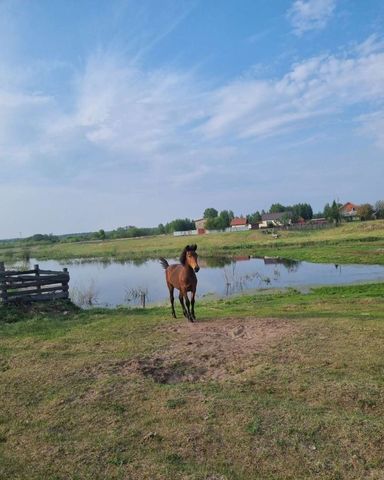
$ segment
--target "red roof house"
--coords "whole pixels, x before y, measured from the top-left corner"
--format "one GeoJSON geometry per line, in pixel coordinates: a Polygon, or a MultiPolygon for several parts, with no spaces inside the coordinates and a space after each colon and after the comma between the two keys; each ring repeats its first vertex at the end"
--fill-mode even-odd
{"type": "Polygon", "coordinates": [[[244,230],[249,228],[249,224],[248,223],[247,218],[243,217],[236,217],[234,218],[233,218],[230,224],[230,227],[234,230],[239,230],[244,229],[244,230]]]}
{"type": "Polygon", "coordinates": [[[242,217],[236,217],[232,219],[230,224],[231,228],[233,226],[244,226],[248,223],[246,218],[242,217]]]}
{"type": "Polygon", "coordinates": [[[347,202],[339,209],[340,213],[343,217],[356,217],[357,215],[357,213],[358,205],[354,204],[350,202],[347,202]]]}

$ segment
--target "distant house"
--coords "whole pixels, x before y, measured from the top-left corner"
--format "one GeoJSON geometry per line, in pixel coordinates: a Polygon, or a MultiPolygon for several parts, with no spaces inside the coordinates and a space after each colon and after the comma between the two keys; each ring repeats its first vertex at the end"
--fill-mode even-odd
{"type": "Polygon", "coordinates": [[[204,234],[205,232],[206,224],[207,220],[208,219],[202,218],[194,221],[196,229],[198,234],[204,234]]]}
{"type": "Polygon", "coordinates": [[[346,202],[342,207],[339,208],[340,215],[344,218],[347,219],[356,219],[358,216],[357,210],[359,206],[350,202],[346,202]]]}
{"type": "Polygon", "coordinates": [[[200,219],[194,220],[195,225],[196,229],[203,228],[205,228],[207,220],[208,219],[202,218],[200,219]]]}
{"type": "Polygon", "coordinates": [[[284,211],[286,212],[280,212],[263,214],[262,216],[262,220],[259,226],[260,228],[264,228],[281,226],[285,224],[291,224],[291,220],[292,212],[284,211]]]}
{"type": "Polygon", "coordinates": [[[236,217],[232,219],[230,225],[231,230],[237,231],[242,230],[247,230],[251,228],[251,224],[250,226],[249,224],[246,217],[236,217]]]}
{"type": "Polygon", "coordinates": [[[312,225],[325,225],[329,222],[328,221],[327,219],[322,217],[323,218],[314,218],[310,220],[309,221],[308,223],[312,225]]]}

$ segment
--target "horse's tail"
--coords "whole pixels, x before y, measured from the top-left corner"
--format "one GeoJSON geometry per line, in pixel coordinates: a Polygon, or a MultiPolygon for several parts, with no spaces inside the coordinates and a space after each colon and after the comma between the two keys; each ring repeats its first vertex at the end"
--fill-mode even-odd
{"type": "Polygon", "coordinates": [[[165,270],[169,267],[169,263],[168,262],[165,258],[161,257],[160,256],[159,260],[162,266],[165,270]]]}

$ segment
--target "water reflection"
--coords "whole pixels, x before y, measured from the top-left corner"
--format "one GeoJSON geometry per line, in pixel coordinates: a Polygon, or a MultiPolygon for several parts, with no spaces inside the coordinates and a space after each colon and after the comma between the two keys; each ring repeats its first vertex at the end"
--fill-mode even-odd
{"type": "MultiPolygon", "coordinates": [[[[198,274],[198,298],[208,295],[225,296],[261,288],[298,288],[316,285],[326,285],[373,281],[384,281],[384,266],[374,265],[358,265],[316,264],[273,257],[253,258],[242,256],[233,258],[225,257],[214,257],[199,258],[201,269],[198,274]]],[[[164,272],[158,260],[122,260],[116,261],[111,258],[101,259],[81,259],[62,261],[39,261],[35,259],[21,262],[14,262],[10,259],[4,259],[7,267],[27,269],[38,263],[42,269],[61,270],[65,266],[69,268],[71,294],[75,302],[87,305],[105,305],[109,306],[154,304],[168,301],[168,290],[166,285],[164,272]]],[[[168,259],[169,263],[178,263],[177,259],[168,259]]]]}
{"type": "Polygon", "coordinates": [[[237,262],[232,262],[231,268],[224,268],[223,272],[225,283],[225,295],[228,296],[238,293],[240,293],[247,289],[251,288],[256,279],[258,281],[259,287],[266,286],[271,283],[271,278],[262,275],[258,272],[243,274],[237,271],[237,262]]]}
{"type": "Polygon", "coordinates": [[[263,257],[264,263],[266,265],[283,265],[287,270],[292,272],[297,270],[298,269],[301,262],[295,260],[277,257],[263,257]]]}
{"type": "MultiPolygon", "coordinates": [[[[204,268],[204,267],[215,268],[222,268],[226,266],[231,264],[234,260],[233,258],[229,257],[207,257],[203,258],[199,257],[199,265],[204,268]]],[[[247,257],[248,261],[250,257],[247,257]]]]}

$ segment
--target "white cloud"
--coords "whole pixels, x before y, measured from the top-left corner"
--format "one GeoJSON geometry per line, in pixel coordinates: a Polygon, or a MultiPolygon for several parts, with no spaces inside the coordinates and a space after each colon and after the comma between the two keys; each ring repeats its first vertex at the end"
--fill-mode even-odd
{"type": "Polygon", "coordinates": [[[365,55],[355,50],[346,56],[322,55],[293,65],[288,73],[279,79],[267,81],[251,80],[240,80],[232,82],[213,93],[209,118],[201,130],[208,138],[255,139],[277,134],[283,131],[295,129],[312,121],[320,116],[335,115],[342,117],[349,108],[357,106],[368,110],[384,100],[384,50],[372,45],[369,54],[365,55]]]}
{"type": "Polygon", "coordinates": [[[138,68],[134,65],[127,65],[117,57],[99,55],[89,60],[84,73],[78,83],[78,97],[75,123],[86,128],[88,140],[111,150],[129,152],[157,153],[164,146],[176,142],[178,137],[191,121],[195,121],[199,116],[198,102],[200,94],[194,85],[194,79],[188,75],[173,71],[161,70],[148,72],[138,68]]]}
{"type": "Polygon", "coordinates": [[[295,34],[300,35],[307,31],[314,30],[318,30],[324,28],[335,10],[336,0],[295,0],[288,13],[288,17],[290,20],[294,30],[295,34]]]}
{"type": "Polygon", "coordinates": [[[359,55],[363,56],[367,56],[373,53],[379,52],[384,50],[384,39],[379,37],[377,34],[372,34],[364,41],[356,46],[356,51],[359,55]]]}
{"type": "MultiPolygon", "coordinates": [[[[29,87],[32,69],[25,84],[8,82],[6,87],[0,87],[0,182],[4,188],[8,184],[20,184],[19,178],[28,184],[41,183],[46,179],[64,191],[67,184],[78,192],[83,191],[99,205],[111,191],[115,204],[129,196],[130,206],[135,205],[136,217],[131,220],[140,224],[142,204],[146,203],[148,215],[155,206],[149,206],[148,192],[155,192],[165,205],[172,206],[172,199],[193,189],[203,193],[198,200],[203,206],[209,186],[209,199],[222,194],[223,184],[232,185],[234,176],[243,176],[241,169],[235,166],[248,162],[246,171],[256,172],[254,141],[292,132],[289,143],[295,145],[305,144],[308,138],[325,138],[325,130],[319,124],[319,119],[334,120],[351,125],[357,120],[361,126],[359,132],[384,149],[384,107],[384,45],[380,38],[373,36],[343,55],[320,55],[294,64],[279,78],[259,80],[248,77],[233,80],[217,88],[207,87],[197,75],[170,68],[148,69],[121,56],[107,52],[94,53],[69,79],[65,97],[35,91],[29,87]]],[[[282,152],[282,142],[269,142],[270,150],[282,152]]],[[[182,202],[178,201],[170,215],[183,212],[182,202]]],[[[70,201],[70,209],[75,207],[81,195],[77,192],[70,201]]],[[[114,210],[122,219],[125,206],[114,210]]],[[[270,160],[268,156],[262,169],[268,169],[270,160]]],[[[50,226],[48,230],[59,230],[50,226]]],[[[88,209],[88,202],[82,212],[88,209]]]]}
{"type": "MultiPolygon", "coordinates": [[[[2,109],[0,120],[0,174],[10,157],[31,164],[40,175],[58,170],[62,176],[67,172],[77,177],[83,169],[88,169],[91,157],[93,169],[114,165],[124,168],[135,167],[156,176],[156,170],[167,165],[171,182],[172,168],[183,159],[193,162],[200,162],[201,149],[196,146],[197,139],[190,126],[200,121],[204,114],[204,90],[198,87],[198,82],[191,74],[164,69],[147,71],[127,61],[115,54],[100,52],[91,56],[81,71],[77,71],[75,79],[72,83],[71,100],[73,107],[69,110],[60,97],[50,97],[39,94],[29,94],[27,88],[12,93],[0,90],[0,105],[2,109]]],[[[205,172],[206,168],[199,168],[199,175],[205,172]]]]}
{"type": "Polygon", "coordinates": [[[365,115],[361,115],[358,119],[361,124],[361,132],[368,137],[373,139],[378,147],[384,150],[384,110],[380,110],[365,115]]]}
{"type": "Polygon", "coordinates": [[[246,78],[235,80],[215,89],[206,88],[196,75],[169,69],[147,70],[114,54],[100,52],[91,56],[72,82],[70,110],[61,98],[33,92],[19,86],[14,91],[0,90],[0,104],[2,108],[0,119],[0,170],[10,160],[33,164],[38,174],[60,170],[61,174],[77,176],[85,169],[109,168],[114,165],[124,168],[132,167],[156,176],[161,169],[166,168],[176,179],[177,165],[181,162],[196,163],[196,178],[209,172],[209,166],[219,158],[223,147],[239,142],[243,145],[247,142],[308,126],[316,119],[332,115],[341,116],[351,107],[359,106],[367,111],[377,108],[378,102],[384,101],[384,45],[378,37],[371,37],[344,56],[322,55],[294,64],[282,78],[261,80],[246,78]]]}

